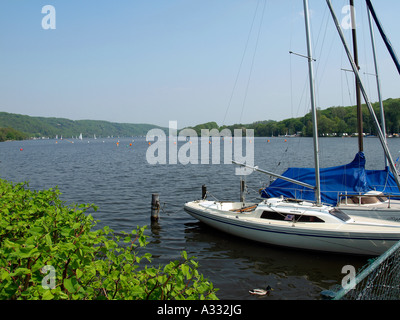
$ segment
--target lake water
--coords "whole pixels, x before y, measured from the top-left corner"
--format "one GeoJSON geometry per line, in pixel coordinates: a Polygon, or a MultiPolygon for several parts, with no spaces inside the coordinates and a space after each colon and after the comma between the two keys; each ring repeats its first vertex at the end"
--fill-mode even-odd
{"type": "MultiPolygon", "coordinates": [[[[31,189],[41,189],[59,186],[64,201],[78,203],[95,203],[99,208],[94,217],[100,221],[99,227],[108,225],[115,231],[130,231],[138,226],[148,225],[147,233],[150,242],[145,251],[152,253],[155,266],[180,257],[181,250],[186,250],[190,256],[195,256],[201,265],[199,269],[219,290],[217,294],[220,299],[246,300],[321,299],[320,292],[340,283],[345,274],[340,273],[343,266],[352,265],[358,268],[367,263],[367,258],[333,254],[315,253],[264,245],[223,234],[200,223],[184,212],[183,206],[185,202],[201,198],[201,186],[206,183],[210,198],[214,197],[219,200],[239,200],[239,176],[234,175],[235,167],[231,165],[222,164],[174,165],[151,165],[145,160],[148,144],[144,138],[105,139],[100,138],[77,140],[37,140],[0,143],[0,177],[13,182],[29,181],[31,189]],[[151,193],[159,193],[163,208],[158,222],[152,224],[150,220],[151,193]],[[270,296],[256,297],[249,294],[248,290],[269,285],[274,289],[270,296]]],[[[256,138],[252,141],[255,149],[255,166],[281,174],[288,166],[313,166],[312,140],[308,138],[285,138],[263,138],[256,138]]],[[[321,138],[321,167],[349,163],[357,153],[357,138],[321,138]]],[[[368,169],[378,169],[384,166],[382,149],[377,138],[365,138],[364,143],[368,169]]],[[[258,189],[264,186],[269,178],[261,173],[253,173],[246,178],[249,189],[248,199],[256,198],[258,189]]],[[[393,138],[387,141],[395,161],[400,154],[400,139],[393,138]]]]}

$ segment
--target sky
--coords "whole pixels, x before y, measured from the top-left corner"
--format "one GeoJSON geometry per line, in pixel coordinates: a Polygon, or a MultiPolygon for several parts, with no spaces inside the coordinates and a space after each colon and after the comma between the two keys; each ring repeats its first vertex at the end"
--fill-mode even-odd
{"type": "MultiPolygon", "coordinates": [[[[169,121],[177,121],[179,128],[214,121],[219,125],[301,117],[310,110],[307,58],[289,54],[289,50],[306,56],[306,45],[303,6],[302,0],[167,0],[1,0],[0,8],[0,111],[36,116],[68,118],[74,120],[87,119],[126,123],[148,123],[166,127],[169,121]],[[41,11],[46,4],[55,8],[55,19],[48,20],[50,11],[41,11]],[[43,28],[43,20],[45,26],[55,20],[55,28],[43,28]]],[[[354,75],[340,69],[351,69],[325,0],[309,0],[317,103],[317,108],[354,104],[354,75]]],[[[378,101],[369,29],[364,0],[355,0],[360,67],[360,71],[371,102],[378,101]]],[[[400,97],[400,77],[375,27],[376,44],[383,99],[400,97]]],[[[372,3],[396,52],[400,52],[400,22],[394,12],[400,12],[400,0],[379,0],[372,3]]],[[[331,0],[338,20],[346,22],[348,12],[342,11],[348,0],[331,0]]],[[[351,29],[343,29],[350,45],[351,29]]]]}

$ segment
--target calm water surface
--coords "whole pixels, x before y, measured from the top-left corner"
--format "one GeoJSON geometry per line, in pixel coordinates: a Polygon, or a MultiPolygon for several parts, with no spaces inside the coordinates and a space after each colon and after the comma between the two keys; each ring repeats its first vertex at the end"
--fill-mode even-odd
{"type": "MultiPolygon", "coordinates": [[[[76,140],[72,143],[67,140],[41,140],[0,143],[0,177],[13,182],[29,181],[31,189],[40,189],[58,186],[62,194],[62,199],[73,203],[94,203],[100,208],[94,215],[100,222],[99,227],[108,225],[115,231],[130,231],[138,226],[146,225],[150,243],[145,250],[154,256],[153,263],[159,265],[180,257],[180,251],[185,250],[200,262],[200,271],[219,288],[218,295],[220,299],[244,300],[321,299],[320,292],[340,283],[343,276],[340,271],[344,265],[353,265],[357,268],[363,266],[368,258],[307,252],[264,245],[223,234],[200,223],[184,212],[183,203],[201,198],[201,185],[206,184],[211,197],[221,200],[239,200],[239,177],[234,174],[235,166],[223,164],[223,155],[220,164],[210,165],[149,165],[146,160],[147,143],[144,138],[118,139],[101,139],[90,139],[76,140]],[[151,224],[150,219],[151,193],[159,193],[163,208],[158,222],[151,224]],[[270,285],[274,290],[270,296],[256,297],[250,295],[247,290],[270,285]]],[[[312,139],[305,138],[275,138],[256,138],[252,141],[255,147],[255,166],[281,174],[288,166],[313,166],[312,139]]],[[[357,150],[357,138],[324,138],[320,140],[321,156],[321,166],[330,166],[348,163],[353,159],[357,150]]],[[[383,168],[383,153],[378,138],[366,138],[364,143],[368,169],[383,168]]],[[[256,191],[265,185],[269,178],[261,173],[253,173],[246,178],[250,192],[247,196],[249,200],[258,196],[256,191]]],[[[387,141],[395,161],[400,154],[400,138],[387,141]]]]}

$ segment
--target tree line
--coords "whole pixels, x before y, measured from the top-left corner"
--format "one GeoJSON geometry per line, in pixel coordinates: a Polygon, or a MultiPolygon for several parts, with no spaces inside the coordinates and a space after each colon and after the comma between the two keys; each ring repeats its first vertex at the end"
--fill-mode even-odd
{"type": "MultiPolygon", "coordinates": [[[[63,118],[48,117],[35,117],[24,115],[2,112],[0,112],[0,128],[12,128],[20,133],[25,137],[45,137],[54,138],[58,135],[60,137],[69,138],[79,136],[81,132],[84,137],[94,137],[95,134],[98,137],[116,136],[126,137],[146,135],[149,130],[154,128],[158,128],[158,126],[147,124],[114,123],[112,122],[96,120],[71,120],[63,118]]],[[[9,141],[14,139],[5,139],[9,141]]]]}
{"type": "MultiPolygon", "coordinates": [[[[254,136],[267,137],[283,135],[291,135],[296,134],[300,136],[308,137],[312,136],[312,120],[311,111],[302,117],[285,119],[281,121],[265,120],[267,121],[258,121],[248,125],[238,124],[222,127],[219,129],[227,128],[231,130],[236,129],[254,129],[254,136]]],[[[356,106],[343,107],[337,106],[321,110],[317,110],[318,132],[319,136],[336,136],[351,135],[357,132],[357,113],[356,106]]],[[[385,114],[386,130],[388,134],[398,134],[400,131],[400,99],[388,99],[383,102],[385,114]]],[[[366,105],[362,105],[363,123],[364,134],[377,135],[375,127],[366,105]]],[[[379,102],[372,104],[376,115],[379,121],[381,121],[379,102]]],[[[201,126],[197,126],[196,129],[201,129],[201,126]]]]}
{"type": "MultiPolygon", "coordinates": [[[[81,133],[85,136],[119,136],[124,137],[146,135],[151,128],[160,128],[167,132],[168,128],[163,128],[148,124],[129,124],[113,123],[105,121],[87,120],[81,120],[73,121],[68,119],[35,117],[0,112],[0,141],[25,139],[31,137],[54,137],[62,135],[66,137],[76,136],[81,133]]],[[[236,129],[253,129],[256,137],[267,137],[283,135],[295,135],[308,137],[312,136],[312,124],[311,111],[302,117],[290,118],[280,121],[269,120],[259,121],[249,124],[237,124],[220,126],[215,122],[209,122],[192,127],[200,137],[202,129],[215,129],[222,130],[226,128],[232,131],[236,129]]],[[[317,111],[318,125],[318,132],[320,136],[334,136],[351,135],[357,132],[357,112],[355,106],[336,106],[317,111]]],[[[386,130],[388,134],[400,134],[400,98],[397,99],[388,99],[383,102],[385,112],[386,130]]],[[[376,135],[377,133],[367,107],[362,105],[364,134],[376,135]]],[[[373,106],[376,116],[380,122],[379,102],[375,102],[373,106]]]]}
{"type": "Polygon", "coordinates": [[[12,140],[23,140],[28,138],[28,135],[22,132],[16,130],[12,128],[0,128],[0,142],[12,140]]]}

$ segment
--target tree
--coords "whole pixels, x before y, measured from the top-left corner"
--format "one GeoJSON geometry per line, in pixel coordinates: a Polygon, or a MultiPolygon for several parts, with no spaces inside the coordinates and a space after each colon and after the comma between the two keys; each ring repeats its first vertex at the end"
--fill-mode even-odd
{"type": "Polygon", "coordinates": [[[24,133],[16,130],[12,128],[0,128],[0,142],[10,140],[22,140],[27,138],[28,136],[24,133]]]}
{"type": "Polygon", "coordinates": [[[320,114],[318,118],[318,131],[319,135],[324,135],[334,133],[336,133],[335,122],[327,117],[326,115],[322,114],[320,114]]]}

